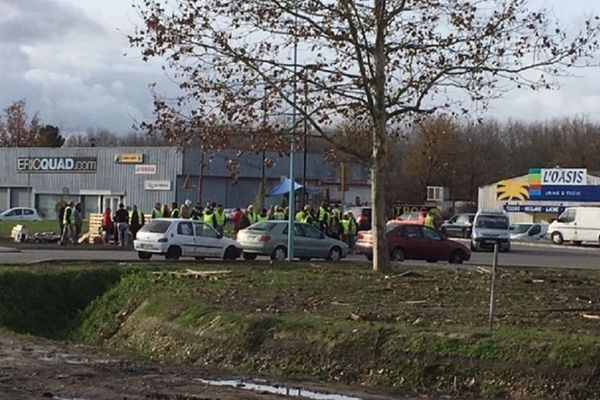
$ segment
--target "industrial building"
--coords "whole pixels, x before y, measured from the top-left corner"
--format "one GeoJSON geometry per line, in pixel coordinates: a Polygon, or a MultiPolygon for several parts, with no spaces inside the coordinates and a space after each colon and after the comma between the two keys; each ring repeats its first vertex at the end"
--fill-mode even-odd
{"type": "Polygon", "coordinates": [[[548,169],[538,168],[532,168],[527,175],[509,178],[487,185],[478,188],[478,210],[503,210],[507,212],[511,222],[537,222],[550,221],[556,218],[568,207],[583,206],[600,206],[600,176],[589,174],[585,168],[575,168],[571,169],[555,168],[548,169]]]}
{"type": "MultiPolygon", "coordinates": [[[[183,149],[176,147],[131,147],[127,148],[107,147],[91,147],[87,148],[0,148],[0,210],[18,206],[33,206],[46,218],[54,218],[56,214],[56,204],[61,201],[81,202],[85,214],[100,212],[106,207],[116,208],[120,201],[128,205],[135,204],[143,210],[149,212],[156,202],[171,204],[174,200],[180,204],[187,199],[197,202],[200,195],[202,202],[213,201],[228,207],[244,207],[254,202],[264,176],[266,193],[288,175],[289,157],[268,153],[264,155],[271,161],[263,166],[263,155],[247,154],[238,158],[235,150],[229,150],[216,153],[204,153],[198,148],[183,149]],[[238,169],[230,168],[237,163],[238,169]]],[[[302,183],[305,169],[306,185],[313,201],[326,199],[350,203],[370,201],[370,182],[368,170],[357,164],[348,164],[343,167],[326,162],[320,154],[307,154],[305,168],[301,154],[296,157],[295,182],[302,183]],[[342,193],[341,175],[345,176],[345,189],[342,193]]],[[[267,197],[267,204],[281,204],[283,197],[267,197]]]]}

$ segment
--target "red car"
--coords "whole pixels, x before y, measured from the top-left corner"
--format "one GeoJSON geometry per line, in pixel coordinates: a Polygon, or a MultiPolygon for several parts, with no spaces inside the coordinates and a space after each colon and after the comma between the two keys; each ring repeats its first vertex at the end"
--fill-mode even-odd
{"type": "MultiPolygon", "coordinates": [[[[391,220],[386,227],[386,236],[391,260],[396,261],[402,261],[406,259],[419,260],[423,260],[434,262],[441,260],[447,261],[454,264],[460,264],[464,261],[469,260],[471,256],[471,252],[469,248],[458,242],[449,240],[437,231],[419,223],[403,221],[400,223],[391,220]]],[[[372,231],[360,231],[357,236],[356,247],[357,251],[366,255],[370,261],[373,256],[372,231]]]]}

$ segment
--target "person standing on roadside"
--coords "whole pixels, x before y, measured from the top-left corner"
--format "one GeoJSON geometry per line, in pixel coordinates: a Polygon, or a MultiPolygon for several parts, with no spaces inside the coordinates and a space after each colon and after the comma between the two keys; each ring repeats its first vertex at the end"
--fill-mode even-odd
{"type": "Polygon", "coordinates": [[[65,210],[63,216],[63,231],[61,234],[60,244],[64,246],[67,240],[74,242],[75,230],[75,217],[74,215],[75,211],[74,207],[74,203],[71,201],[66,205],[65,210]]]}
{"type": "Polygon", "coordinates": [[[129,216],[127,211],[123,203],[120,203],[117,211],[115,215],[115,221],[117,228],[119,240],[119,245],[123,247],[128,244],[129,216]]]}
{"type": "Polygon", "coordinates": [[[216,211],[214,212],[215,222],[215,229],[222,235],[224,234],[224,230],[225,224],[227,220],[222,204],[218,204],[217,207],[216,211]]]}
{"type": "Polygon", "coordinates": [[[152,219],[161,218],[164,216],[162,206],[160,202],[157,202],[155,205],[154,209],[152,211],[152,219]]]}
{"type": "Polygon", "coordinates": [[[203,208],[200,202],[197,202],[196,206],[195,207],[191,212],[190,214],[190,218],[193,220],[203,220],[203,208]]]}
{"type": "Polygon", "coordinates": [[[165,218],[170,218],[171,210],[170,210],[168,205],[165,203],[163,208],[163,212],[162,217],[165,218]]]}
{"type": "Polygon", "coordinates": [[[143,212],[134,204],[132,210],[129,211],[129,227],[132,234],[132,237],[135,241],[137,233],[145,223],[143,212]]]}
{"type": "Polygon", "coordinates": [[[189,219],[191,216],[191,208],[190,208],[192,203],[191,200],[187,199],[181,206],[180,209],[180,218],[189,219]]]}
{"type": "Polygon", "coordinates": [[[180,211],[176,202],[173,202],[172,205],[171,213],[170,214],[170,218],[179,218],[180,216],[180,211]]]}
{"type": "Polygon", "coordinates": [[[63,221],[65,210],[67,203],[62,201],[58,203],[58,213],[59,231],[61,235],[62,235],[64,227],[63,221]]]}
{"type": "Polygon", "coordinates": [[[111,210],[108,206],[102,215],[102,219],[101,234],[104,244],[108,244],[110,242],[110,238],[114,236],[115,242],[117,238],[115,233],[114,224],[112,220],[111,210]]]}

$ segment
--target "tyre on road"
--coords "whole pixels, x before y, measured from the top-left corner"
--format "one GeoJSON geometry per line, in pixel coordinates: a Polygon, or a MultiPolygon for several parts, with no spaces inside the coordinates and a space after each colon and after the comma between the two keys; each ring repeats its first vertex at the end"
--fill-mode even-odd
{"type": "Polygon", "coordinates": [[[255,260],[257,258],[258,254],[254,253],[243,252],[243,259],[246,260],[255,260]]]}
{"type": "Polygon", "coordinates": [[[238,258],[240,256],[239,251],[235,246],[231,246],[227,247],[224,253],[223,259],[226,260],[234,260],[238,258]]]}
{"type": "Polygon", "coordinates": [[[151,258],[152,257],[152,253],[149,252],[139,251],[138,254],[139,259],[143,260],[147,260],[151,258]]]}
{"type": "Polygon", "coordinates": [[[284,260],[287,256],[287,252],[286,248],[282,246],[278,246],[278,247],[274,249],[273,253],[271,255],[271,259],[280,261],[284,260]]]}
{"type": "Polygon", "coordinates": [[[452,253],[451,254],[449,258],[449,263],[452,264],[462,264],[465,258],[465,256],[462,251],[457,250],[452,253]]]}
{"type": "Polygon", "coordinates": [[[392,250],[391,255],[390,257],[392,261],[404,261],[405,256],[404,252],[402,248],[397,247],[392,250]]]}
{"type": "Polygon", "coordinates": [[[342,249],[336,246],[331,249],[327,258],[327,260],[336,261],[340,261],[342,257],[342,249]]]}
{"type": "Polygon", "coordinates": [[[182,253],[181,248],[177,246],[170,246],[167,251],[165,255],[166,260],[177,260],[181,257],[182,253]]]}
{"type": "Polygon", "coordinates": [[[557,232],[553,232],[551,235],[552,242],[555,244],[559,245],[563,244],[563,237],[561,233],[557,232]]]}

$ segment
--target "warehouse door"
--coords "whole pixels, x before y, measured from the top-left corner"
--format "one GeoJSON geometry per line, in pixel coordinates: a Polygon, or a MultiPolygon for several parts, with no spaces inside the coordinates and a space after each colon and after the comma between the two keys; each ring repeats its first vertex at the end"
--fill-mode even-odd
{"type": "Polygon", "coordinates": [[[9,204],[8,189],[6,188],[0,188],[0,212],[1,212],[9,208],[9,204]]]}
{"type": "Polygon", "coordinates": [[[30,197],[28,188],[11,188],[11,207],[30,207],[30,197]]]}

